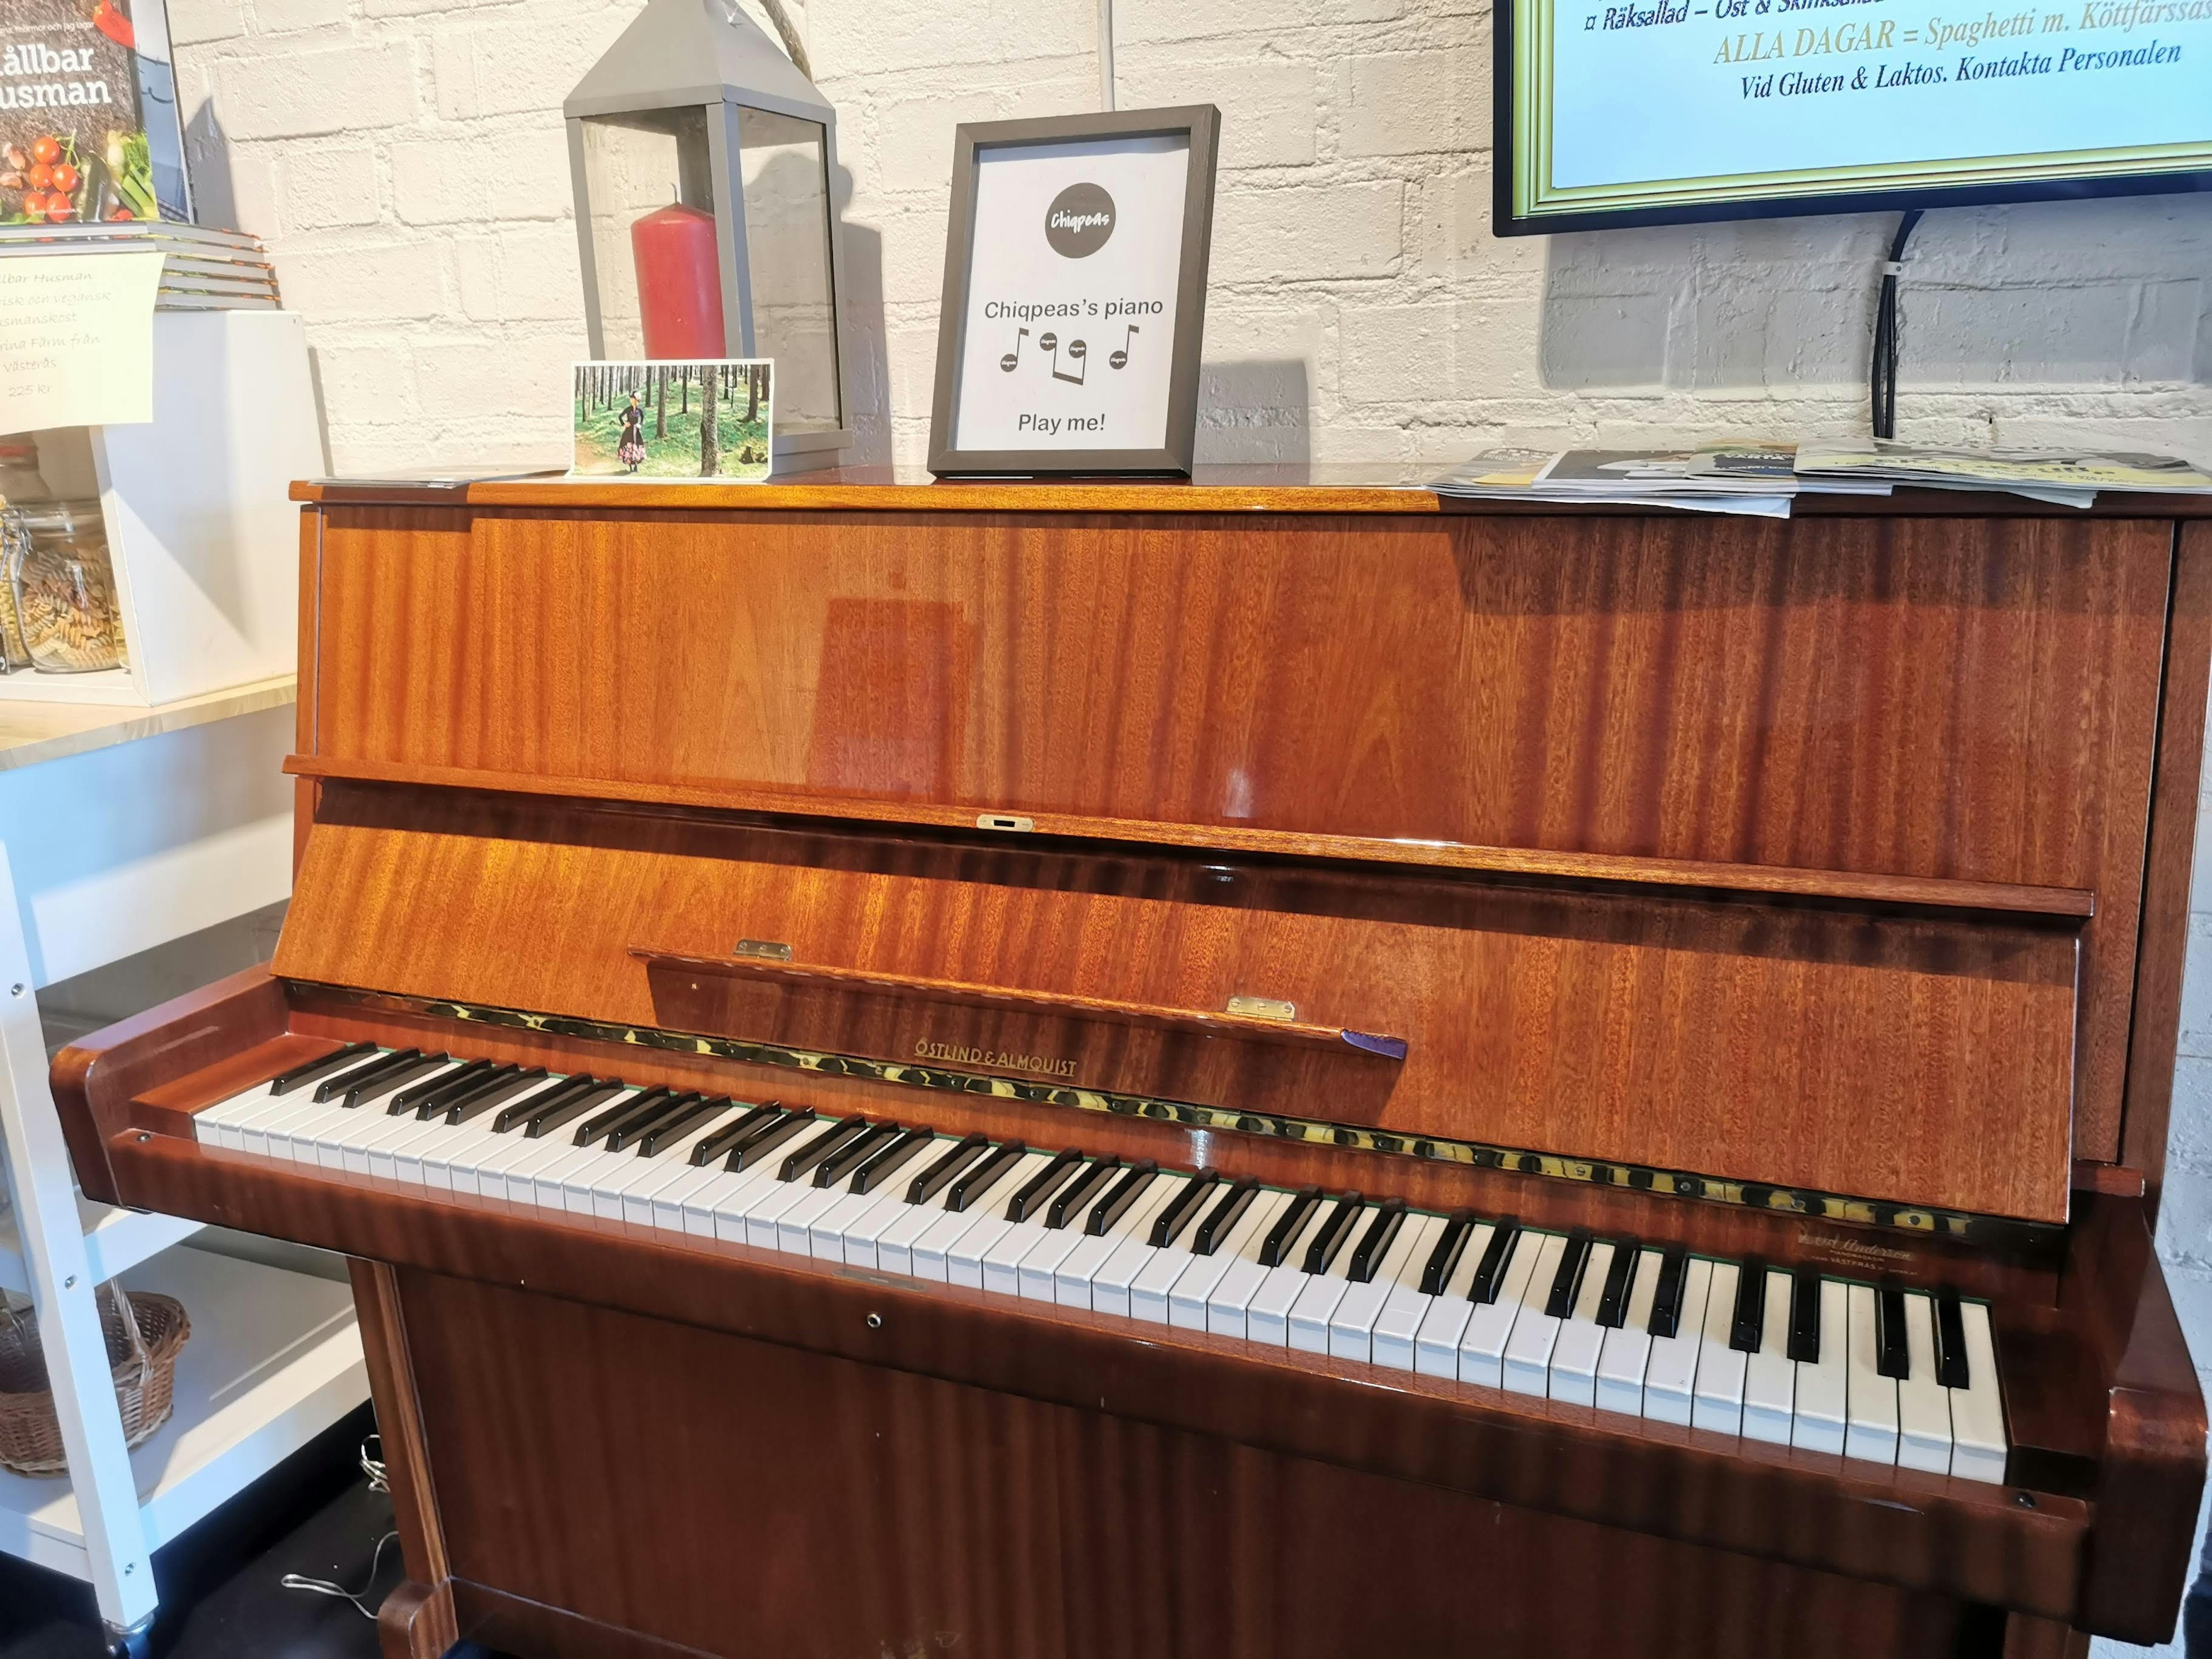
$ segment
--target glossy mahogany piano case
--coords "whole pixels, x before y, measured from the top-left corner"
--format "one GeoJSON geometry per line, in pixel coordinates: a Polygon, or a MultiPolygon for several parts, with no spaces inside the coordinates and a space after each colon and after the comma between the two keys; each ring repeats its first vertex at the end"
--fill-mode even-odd
{"type": "Polygon", "coordinates": [[[2203,1468],[2204,1411],[2149,1240],[2165,1144],[2212,623],[2212,522],[2163,506],[2084,514],[1965,495],[1815,503],[1788,522],[1612,512],[1457,510],[1424,493],[1230,475],[1176,486],[907,485],[858,475],[751,490],[501,484],[304,488],[300,869],[276,963],[66,1051],[55,1073],[86,1189],[350,1254],[411,1581],[384,1612],[390,1652],[432,1655],[464,1633],[526,1654],[2074,1654],[2090,1632],[2160,1640],[2178,1608],[2203,1468]],[[210,1126],[276,1073],[359,1043],[575,1075],[757,1104],[1135,1164],[1238,1191],[1357,1193],[1376,1245],[1461,1214],[1636,1255],[1680,1247],[1748,1291],[1762,1270],[1986,1308],[2002,1391],[2002,1481],[1897,1467],[1382,1364],[1152,1321],[874,1267],[641,1221],[652,1208],[522,1201],[488,1180],[350,1167],[314,1127],[226,1146],[210,1126]]]}

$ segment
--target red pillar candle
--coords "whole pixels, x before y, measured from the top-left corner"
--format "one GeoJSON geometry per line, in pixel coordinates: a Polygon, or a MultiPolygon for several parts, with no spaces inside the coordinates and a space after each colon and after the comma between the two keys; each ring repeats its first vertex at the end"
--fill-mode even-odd
{"type": "Polygon", "coordinates": [[[714,216],[679,204],[673,204],[636,220],[631,229],[645,354],[650,360],[720,359],[727,355],[714,216]]]}

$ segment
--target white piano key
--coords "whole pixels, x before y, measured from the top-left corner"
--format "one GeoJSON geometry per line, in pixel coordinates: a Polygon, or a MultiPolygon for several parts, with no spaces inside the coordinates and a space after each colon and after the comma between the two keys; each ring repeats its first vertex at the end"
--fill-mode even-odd
{"type": "Polygon", "coordinates": [[[1020,1296],[1020,1267],[1024,1260],[1056,1234],[1042,1219],[1042,1211],[1038,1211],[1036,1218],[1008,1223],[1005,1231],[983,1255],[981,1267],[983,1289],[994,1293],[1010,1296],[1020,1296]]]}
{"type": "MultiPolygon", "coordinates": [[[[542,1206],[536,1182],[540,1173],[550,1173],[554,1167],[573,1157],[579,1149],[574,1146],[572,1134],[557,1129],[526,1141],[535,1151],[518,1155],[506,1167],[507,1199],[513,1203],[542,1206]]],[[[557,1197],[559,1190],[557,1180],[550,1191],[557,1197]]]]}
{"type": "Polygon", "coordinates": [[[1846,1457],[1882,1464],[1895,1464],[1898,1439],[1897,1382],[1879,1374],[1875,1290],[1870,1285],[1853,1284],[1848,1287],[1846,1403],[1849,1416],[1844,1451],[1846,1457]]]}
{"type": "Polygon", "coordinates": [[[1154,1216],[1180,1188],[1183,1180],[1164,1171],[1154,1176],[1112,1228],[1100,1236],[1085,1236],[1054,1271],[1054,1301],[1060,1305],[1091,1308],[1093,1278],[1131,1237],[1140,1237],[1154,1216]]]}
{"type": "MultiPolygon", "coordinates": [[[[1261,1265],[1267,1240],[1297,1200],[1297,1193],[1285,1194],[1285,1201],[1267,1227],[1250,1236],[1207,1298],[1206,1328],[1213,1334],[1242,1338],[1248,1334],[1249,1308],[1254,1298],[1278,1269],[1261,1265]]],[[[1328,1212],[1328,1201],[1319,1200],[1309,1207],[1283,1242],[1284,1262],[1294,1264],[1328,1212]]]]}
{"type": "MultiPolygon", "coordinates": [[[[314,1103],[309,1099],[301,1110],[264,1126],[267,1157],[294,1162],[315,1162],[314,1146],[318,1135],[331,1131],[346,1113],[337,1102],[314,1103]]],[[[311,1096],[312,1089],[303,1088],[300,1093],[311,1096]]]]}
{"type": "MultiPolygon", "coordinates": [[[[910,1183],[902,1182],[878,1196],[874,1204],[848,1223],[843,1231],[842,1257],[847,1265],[874,1268],[882,1266],[878,1251],[879,1240],[900,1219],[932,1212],[932,1206],[909,1205],[905,1195],[910,1183]]],[[[944,1154],[933,1149],[922,1156],[924,1163],[944,1154]]]]}
{"type": "MultiPolygon", "coordinates": [[[[678,1186],[690,1186],[701,1168],[691,1164],[692,1151],[702,1141],[741,1117],[748,1109],[733,1106],[715,1112],[683,1133],[677,1141],[647,1159],[641,1159],[647,1170],[620,1190],[621,1218],[634,1225],[653,1225],[659,1195],[678,1186]]],[[[672,1206],[672,1214],[680,1218],[680,1200],[672,1206]]]]}
{"type": "Polygon", "coordinates": [[[311,1088],[305,1086],[276,1100],[270,1111],[258,1115],[241,1126],[240,1150],[260,1157],[282,1156],[270,1151],[271,1133],[287,1133],[293,1125],[320,1118],[337,1109],[313,1102],[311,1088]]]}
{"type": "MultiPolygon", "coordinates": [[[[1339,1199],[1325,1196],[1316,1206],[1312,1223],[1302,1225],[1297,1249],[1286,1250],[1280,1263],[1266,1273],[1244,1310],[1244,1337],[1249,1340],[1275,1346],[1287,1346],[1290,1340],[1290,1317],[1316,1277],[1305,1272],[1305,1261],[1310,1245],[1339,1208],[1339,1199]]],[[[1352,1247],[1347,1243],[1340,1248],[1340,1256],[1352,1247]]]]}
{"type": "Polygon", "coordinates": [[[687,1202],[715,1177],[727,1173],[722,1158],[716,1158],[703,1165],[691,1165],[686,1159],[686,1167],[669,1183],[655,1190],[650,1197],[648,1219],[653,1227],[681,1233],[685,1231],[684,1212],[687,1202]]]}
{"type": "Polygon", "coordinates": [[[235,1111],[226,1111],[214,1118],[217,1145],[231,1150],[246,1150],[244,1136],[246,1130],[256,1124],[288,1115],[295,1109],[307,1096],[297,1091],[281,1096],[270,1095],[265,1084],[257,1092],[251,1091],[235,1111]]]}
{"type": "Polygon", "coordinates": [[[1896,1461],[1902,1467],[1948,1474],[1952,1461],[1953,1435],[1948,1394],[1936,1376],[1933,1302],[1927,1294],[1909,1291],[1904,1295],[1910,1376],[1898,1382],[1899,1445],[1896,1461]]]}
{"type": "Polygon", "coordinates": [[[1542,1397],[1547,1391],[1549,1362],[1562,1321],[1545,1310],[1569,1241],[1561,1235],[1544,1235],[1502,1358],[1502,1385],[1509,1391],[1542,1397]]]}
{"type": "Polygon", "coordinates": [[[1455,1379],[1459,1374],[1459,1345],[1475,1310],[1468,1297],[1469,1288],[1495,1233],[1494,1224],[1481,1221],[1474,1227],[1448,1283],[1429,1305],[1415,1334],[1413,1369],[1419,1374],[1455,1379]]]}
{"type": "Polygon", "coordinates": [[[1790,1443],[1796,1448],[1840,1455],[1844,1450],[1848,1423],[1850,1287],[1840,1280],[1824,1279],[1820,1285],[1820,1359],[1796,1364],[1790,1443]]]}
{"type": "Polygon", "coordinates": [[[195,1114],[193,1121],[195,1139],[204,1145],[235,1145],[223,1138],[223,1131],[234,1129],[238,1121],[266,1105],[272,1098],[270,1093],[270,1084],[265,1081],[204,1108],[195,1114]]]}
{"type": "MultiPolygon", "coordinates": [[[[779,1230],[782,1216],[805,1203],[817,1191],[811,1185],[811,1171],[787,1181],[781,1179],[781,1159],[771,1159],[778,1165],[776,1183],[748,1209],[745,1218],[745,1242],[757,1249],[779,1249],[779,1230]]],[[[824,1120],[821,1130],[803,1132],[792,1141],[784,1157],[789,1158],[806,1150],[811,1142],[835,1133],[837,1120],[824,1120]]]]}
{"type": "Polygon", "coordinates": [[[1129,1232],[1091,1275],[1091,1307],[1097,1311],[1129,1317],[1129,1289],[1157,1251],[1146,1240],[1153,1219],[1180,1195],[1193,1177],[1180,1172],[1164,1171],[1155,1185],[1164,1188],[1144,1227],[1129,1232]]]}
{"type": "Polygon", "coordinates": [[[1373,1223],[1376,1212],[1373,1206],[1364,1206],[1353,1216],[1328,1267],[1322,1273],[1308,1275],[1285,1318],[1285,1346],[1299,1352],[1327,1353],[1329,1321],[1350,1286],[1349,1269],[1358,1243],[1373,1223]]]}
{"type": "Polygon", "coordinates": [[[1442,1215],[1408,1213],[1369,1280],[1349,1287],[1332,1314],[1328,1328],[1328,1352],[1334,1357],[1373,1363],[1373,1328],[1389,1297],[1398,1288],[1410,1259],[1415,1285],[1437,1235],[1445,1223],[1442,1215]]]}
{"type": "Polygon", "coordinates": [[[437,1132],[429,1122],[403,1114],[401,1132],[372,1145],[368,1149],[368,1173],[374,1178],[419,1183],[421,1177],[420,1158],[422,1147],[437,1132]]]}
{"type": "MultiPolygon", "coordinates": [[[[378,1105],[358,1109],[376,1114],[358,1125],[335,1131],[333,1137],[340,1146],[340,1167],[350,1174],[373,1174],[378,1166],[377,1153],[418,1133],[423,1126],[411,1110],[395,1114],[378,1105]]],[[[383,1164],[388,1174],[389,1160],[383,1164]]]]}
{"type": "Polygon", "coordinates": [[[1370,1334],[1370,1363],[1397,1370],[1416,1370],[1416,1339],[1437,1298],[1420,1290],[1426,1267],[1450,1218],[1441,1215],[1424,1218],[1434,1223],[1425,1229],[1425,1237],[1402,1267],[1378,1312],[1370,1334]]]}
{"type": "Polygon", "coordinates": [[[823,1187],[813,1187],[810,1177],[807,1196],[785,1210],[777,1220],[774,1244],[782,1253],[811,1255],[811,1231],[817,1221],[841,1200],[851,1197],[842,1182],[823,1187]]]}
{"type": "MultiPolygon", "coordinates": [[[[505,1198],[507,1172],[530,1144],[524,1124],[518,1121],[503,1133],[495,1131],[491,1140],[459,1154],[449,1162],[453,1191],[505,1198]]],[[[562,1085],[567,1079],[556,1077],[541,1080],[542,1086],[531,1087],[504,1102],[490,1115],[493,1124],[507,1109],[525,1105],[562,1085]]]]}
{"type": "Polygon", "coordinates": [[[1460,1380],[1494,1388],[1504,1387],[1503,1364],[1507,1344],[1547,1241],[1560,1237],[1522,1230],[1515,1237],[1493,1302],[1474,1304],[1456,1349],[1460,1380]]]}
{"type": "Polygon", "coordinates": [[[1243,1259],[1255,1258],[1261,1242],[1295,1195],[1286,1191],[1261,1188],[1233,1227],[1217,1241],[1213,1254],[1196,1258],[1170,1292],[1169,1323],[1175,1328],[1202,1330],[1207,1328],[1208,1303],[1225,1276],[1243,1259]]]}
{"type": "MultiPolygon", "coordinates": [[[[837,1201],[816,1218],[809,1229],[808,1252],[817,1259],[841,1262],[847,1260],[847,1235],[867,1213],[895,1195],[896,1183],[857,1194],[851,1191],[848,1182],[841,1190],[837,1201]]],[[[928,1156],[927,1147],[917,1158],[928,1156]]]]}
{"type": "Polygon", "coordinates": [[[1170,1297],[1178,1280],[1200,1260],[1190,1248],[1206,1216],[1231,1188],[1227,1183],[1215,1182],[1196,1200],[1194,1212],[1184,1220],[1173,1243],[1154,1249],[1129,1286],[1129,1316],[1151,1323],[1170,1323],[1170,1297]]]}
{"type": "Polygon", "coordinates": [[[915,1246],[917,1270],[926,1277],[939,1277],[937,1265],[941,1260],[941,1273],[945,1282],[981,1289],[983,1253],[1011,1225],[1003,1212],[1016,1194],[1048,1166],[1056,1153],[1033,1150],[1014,1161],[981,1191],[973,1195],[964,1213],[948,1217],[939,1237],[943,1240],[941,1256],[930,1235],[915,1246]]]}
{"type": "Polygon", "coordinates": [[[1595,1387],[1595,1403],[1597,1408],[1634,1417],[1644,1414],[1644,1379],[1653,1343],[1648,1326],[1664,1255],[1660,1250],[1646,1249],[1641,1251],[1634,1266],[1624,1324],[1607,1332],[1600,1355],[1595,1387]]]}
{"type": "Polygon", "coordinates": [[[1607,1328],[1595,1322],[1615,1251],[1613,1243],[1600,1241],[1592,1245],[1577,1297],[1570,1317],[1561,1324],[1549,1359],[1547,1391],[1551,1398],[1587,1407],[1595,1407],[1596,1373],[1607,1328]]]}
{"type": "Polygon", "coordinates": [[[1730,1346],[1741,1274],[1737,1263],[1719,1261],[1713,1265],[1692,1397],[1692,1427],[1733,1436],[1741,1434],[1747,1355],[1730,1346]]]}
{"type": "Polygon", "coordinates": [[[1796,1366],[1787,1356],[1794,1280],[1787,1272],[1768,1269],[1760,1350],[1748,1358],[1745,1378],[1742,1432],[1746,1438],[1783,1446],[1790,1443],[1796,1366]]]}
{"type": "MultiPolygon", "coordinates": [[[[742,1204],[749,1192],[770,1176],[757,1167],[733,1172],[718,1166],[712,1179],[690,1189],[682,1200],[681,1231],[689,1237],[722,1238],[718,1222],[719,1212],[725,1204],[742,1204]]],[[[736,1237],[742,1238],[742,1219],[736,1225],[736,1237]]]]}
{"type": "Polygon", "coordinates": [[[1679,1322],[1674,1336],[1653,1338],[1644,1374],[1644,1414],[1646,1419],[1687,1426],[1692,1422],[1693,1396],[1714,1263],[1707,1259],[1691,1257],[1686,1269],[1679,1322]]]}
{"type": "Polygon", "coordinates": [[[1978,1302],[1963,1302],[1960,1310],[1969,1371],[1968,1387],[1949,1391],[1953,1425],[1953,1447],[1950,1473],[1957,1477],[1995,1484],[2003,1484],[2008,1449],[1988,1306],[1978,1302]]]}

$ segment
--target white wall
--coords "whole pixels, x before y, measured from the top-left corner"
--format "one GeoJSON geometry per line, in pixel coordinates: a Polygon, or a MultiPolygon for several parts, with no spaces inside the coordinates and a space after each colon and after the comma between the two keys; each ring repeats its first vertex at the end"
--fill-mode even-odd
{"type": "MultiPolygon", "coordinates": [[[[1500,242],[1489,234],[1489,0],[1118,0],[1117,56],[1123,106],[1212,100],[1224,114],[1200,458],[1442,463],[1502,437],[1647,441],[1654,432],[1862,430],[1866,340],[1887,217],[1798,220],[1500,242]]],[[[168,0],[204,197],[270,242],[289,305],[308,319],[335,465],[351,472],[563,459],[566,364],[585,349],[559,101],[635,9],[629,0],[168,0]]],[[[1909,255],[1902,433],[1933,440],[2122,440],[2212,461],[2212,196],[1931,214],[1909,255]]],[[[855,399],[867,459],[919,462],[926,445],[951,134],[957,121],[1096,108],[1095,0],[793,0],[822,87],[841,112],[855,399]]],[[[2212,842],[2202,847],[2164,1244],[2197,1352],[2212,1358],[2212,842]]]]}

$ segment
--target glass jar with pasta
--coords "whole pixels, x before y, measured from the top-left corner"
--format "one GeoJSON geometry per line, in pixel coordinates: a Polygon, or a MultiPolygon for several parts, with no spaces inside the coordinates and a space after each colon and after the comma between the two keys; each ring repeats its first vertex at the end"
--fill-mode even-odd
{"type": "Polygon", "coordinates": [[[49,674],[91,672],[122,667],[126,661],[119,604],[99,502],[95,500],[27,502],[0,508],[0,541],[7,547],[7,586],[22,647],[34,669],[49,674]]]}

